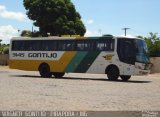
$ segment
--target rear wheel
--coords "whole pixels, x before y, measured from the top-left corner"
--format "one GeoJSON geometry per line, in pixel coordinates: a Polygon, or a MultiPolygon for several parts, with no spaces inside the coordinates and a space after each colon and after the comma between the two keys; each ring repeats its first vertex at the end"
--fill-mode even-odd
{"type": "Polygon", "coordinates": [[[50,78],[52,75],[50,71],[50,68],[48,64],[44,63],[40,65],[39,68],[39,72],[41,76],[41,77],[48,78],[46,77],[50,78]]]}
{"type": "Polygon", "coordinates": [[[119,75],[119,69],[115,66],[110,66],[107,71],[107,75],[108,79],[114,81],[118,79],[119,75]]]}
{"type": "Polygon", "coordinates": [[[127,81],[132,77],[129,75],[122,75],[120,76],[122,80],[123,81],[127,81]]]}
{"type": "Polygon", "coordinates": [[[61,78],[66,74],[63,72],[55,72],[51,73],[56,77],[54,78],[61,78]]]}

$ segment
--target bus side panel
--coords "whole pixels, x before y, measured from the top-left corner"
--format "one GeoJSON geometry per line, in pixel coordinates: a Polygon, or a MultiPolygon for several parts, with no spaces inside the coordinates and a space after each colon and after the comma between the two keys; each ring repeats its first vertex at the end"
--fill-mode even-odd
{"type": "Polygon", "coordinates": [[[110,52],[105,53],[107,52],[102,52],[97,58],[95,61],[90,67],[87,72],[88,73],[96,73],[105,74],[105,69],[106,71],[107,66],[111,65],[109,64],[116,65],[119,69],[120,75],[133,75],[135,71],[135,69],[134,65],[127,64],[119,61],[118,59],[118,55],[114,53],[108,53],[110,52]]]}
{"type": "MultiPolygon", "coordinates": [[[[89,52],[86,52],[78,51],[74,57],[70,62],[67,67],[66,67],[64,71],[67,72],[75,72],[75,71],[80,64],[81,62],[87,54],[89,52]]],[[[82,69],[83,69],[83,68],[82,67],[82,69]]]]}
{"type": "Polygon", "coordinates": [[[65,52],[60,59],[61,60],[55,61],[53,61],[50,67],[51,67],[51,72],[65,72],[65,68],[69,65],[70,61],[72,61],[72,60],[75,56],[76,55],[76,51],[72,51],[68,52],[65,52]]]}
{"type": "Polygon", "coordinates": [[[88,51],[88,52],[83,59],[79,64],[75,70],[74,71],[74,72],[79,73],[86,73],[87,71],[94,62],[97,57],[100,53],[99,51],[88,51]]]}
{"type": "MultiPolygon", "coordinates": [[[[30,71],[37,71],[40,64],[46,61],[36,60],[10,60],[9,65],[10,68],[12,69],[16,69],[30,71]]],[[[48,64],[53,63],[51,61],[47,61],[48,64]]]]}
{"type": "Polygon", "coordinates": [[[89,68],[91,64],[92,64],[99,54],[101,52],[92,52],[82,51],[78,51],[75,56],[70,62],[68,66],[66,67],[65,72],[81,73],[86,73],[86,72],[89,68]]]}
{"type": "Polygon", "coordinates": [[[113,63],[111,62],[114,61],[114,57],[113,56],[110,58],[106,58],[107,54],[108,55],[110,56],[115,54],[111,53],[107,52],[109,53],[103,52],[102,51],[93,63],[89,68],[87,71],[87,73],[94,73],[105,74],[105,70],[108,65],[113,63]]]}
{"type": "Polygon", "coordinates": [[[15,69],[30,71],[38,71],[38,69],[41,63],[47,63],[50,67],[51,72],[64,72],[66,67],[67,67],[70,62],[76,54],[76,52],[65,52],[59,60],[16,60],[10,59],[10,63],[9,63],[10,68],[15,69]]]}

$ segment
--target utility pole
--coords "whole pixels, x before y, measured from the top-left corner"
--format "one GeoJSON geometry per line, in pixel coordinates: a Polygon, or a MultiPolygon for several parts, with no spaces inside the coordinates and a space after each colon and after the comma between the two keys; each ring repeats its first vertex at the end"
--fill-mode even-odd
{"type": "Polygon", "coordinates": [[[98,30],[100,35],[102,34],[102,30],[100,29],[98,30]]]}
{"type": "Polygon", "coordinates": [[[126,35],[126,31],[130,29],[131,28],[123,28],[121,29],[125,31],[125,37],[126,35]]]}

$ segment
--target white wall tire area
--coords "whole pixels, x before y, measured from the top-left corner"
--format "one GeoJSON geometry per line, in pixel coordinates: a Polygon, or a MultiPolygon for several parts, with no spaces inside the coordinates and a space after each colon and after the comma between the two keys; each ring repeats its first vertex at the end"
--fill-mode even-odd
{"type": "Polygon", "coordinates": [[[41,76],[41,77],[46,78],[50,78],[52,75],[50,71],[50,68],[48,64],[46,63],[42,63],[39,67],[39,69],[38,69],[41,76]]]}

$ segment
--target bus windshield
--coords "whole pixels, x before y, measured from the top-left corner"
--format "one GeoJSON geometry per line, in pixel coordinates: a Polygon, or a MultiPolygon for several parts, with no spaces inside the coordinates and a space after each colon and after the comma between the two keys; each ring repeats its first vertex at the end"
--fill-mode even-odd
{"type": "Polygon", "coordinates": [[[136,40],[136,62],[147,63],[149,63],[149,59],[147,46],[144,40],[136,40]]]}

